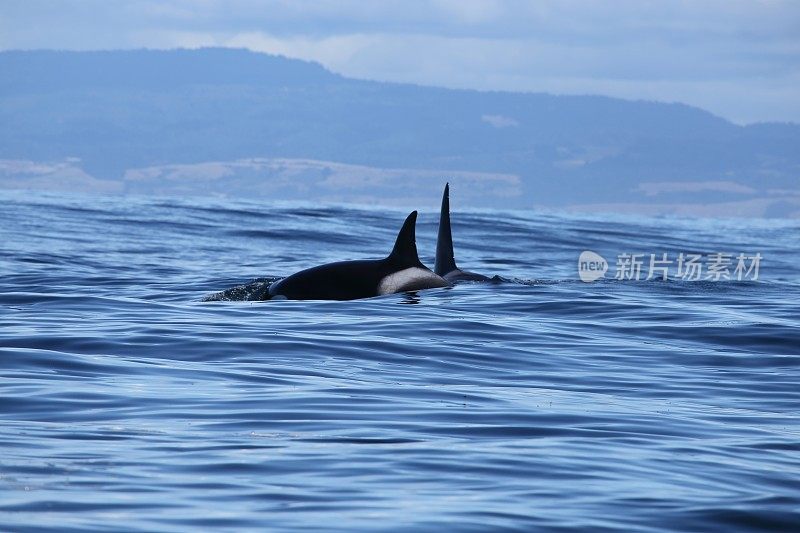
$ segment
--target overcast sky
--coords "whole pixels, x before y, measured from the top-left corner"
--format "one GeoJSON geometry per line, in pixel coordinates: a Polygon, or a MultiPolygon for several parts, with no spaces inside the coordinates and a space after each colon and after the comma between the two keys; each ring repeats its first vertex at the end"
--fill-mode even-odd
{"type": "Polygon", "coordinates": [[[0,0],[0,49],[72,49],[76,50],[218,46],[239,47],[317,61],[334,71],[354,77],[452,87],[577,94],[601,94],[626,98],[682,102],[702,107],[740,124],[761,121],[800,121],[800,0],[577,0],[505,1],[495,0],[377,1],[135,0],[119,1],[97,0],[0,0]]]}

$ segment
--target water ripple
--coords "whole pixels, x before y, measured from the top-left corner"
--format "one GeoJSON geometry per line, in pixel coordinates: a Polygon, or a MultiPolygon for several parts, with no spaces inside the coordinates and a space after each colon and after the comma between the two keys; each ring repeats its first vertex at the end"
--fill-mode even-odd
{"type": "MultiPolygon", "coordinates": [[[[0,222],[0,531],[146,531],[304,529],[349,530],[791,531],[800,523],[800,417],[800,276],[796,221],[688,221],[664,218],[572,216],[518,212],[454,212],[453,228],[460,265],[498,278],[490,284],[465,283],[452,287],[350,302],[257,302],[272,281],[297,269],[324,261],[386,255],[404,213],[372,209],[262,204],[231,200],[101,199],[5,193],[0,222]],[[575,273],[577,255],[587,248],[611,257],[617,252],[761,252],[766,259],[758,282],[580,282],[575,273]]],[[[424,261],[432,262],[438,214],[422,212],[416,239],[424,261]]]]}

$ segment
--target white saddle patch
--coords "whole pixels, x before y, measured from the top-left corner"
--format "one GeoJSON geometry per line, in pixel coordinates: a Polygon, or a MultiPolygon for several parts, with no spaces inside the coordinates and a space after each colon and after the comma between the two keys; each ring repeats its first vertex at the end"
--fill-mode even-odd
{"type": "Polygon", "coordinates": [[[383,278],[378,285],[377,293],[381,295],[390,294],[406,291],[448,286],[447,281],[430,271],[417,267],[412,267],[395,272],[383,278]]]}

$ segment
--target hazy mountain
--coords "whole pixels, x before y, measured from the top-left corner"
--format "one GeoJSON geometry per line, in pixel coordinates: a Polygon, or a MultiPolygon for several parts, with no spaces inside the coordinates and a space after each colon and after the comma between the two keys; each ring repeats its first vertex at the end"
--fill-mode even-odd
{"type": "Polygon", "coordinates": [[[800,215],[800,126],[793,124],[760,124],[742,127],[691,106],[596,97],[455,90],[346,79],[315,64],[241,50],[203,49],[199,50],[82,52],[20,51],[0,53],[0,187],[66,188],[120,193],[213,194],[404,203],[430,197],[433,205],[445,178],[458,183],[460,200],[474,205],[509,206],[594,204],[598,208],[621,210],[646,204],[661,212],[800,215]]]}

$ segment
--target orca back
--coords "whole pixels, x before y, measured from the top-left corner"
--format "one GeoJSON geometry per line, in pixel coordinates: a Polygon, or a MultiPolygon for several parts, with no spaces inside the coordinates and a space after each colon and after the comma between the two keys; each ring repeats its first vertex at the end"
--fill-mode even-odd
{"type": "Polygon", "coordinates": [[[418,211],[413,211],[406,219],[397,237],[392,251],[385,259],[375,260],[347,261],[326,264],[300,271],[276,282],[269,288],[268,299],[282,298],[300,300],[347,300],[365,298],[398,292],[448,286],[447,281],[432,272],[420,262],[415,241],[415,227],[418,211]]]}
{"type": "Polygon", "coordinates": [[[490,279],[483,275],[471,272],[463,271],[459,269],[455,262],[450,219],[449,196],[449,182],[445,187],[442,199],[437,244],[434,272],[450,283],[458,281],[487,281],[490,279]]]}

